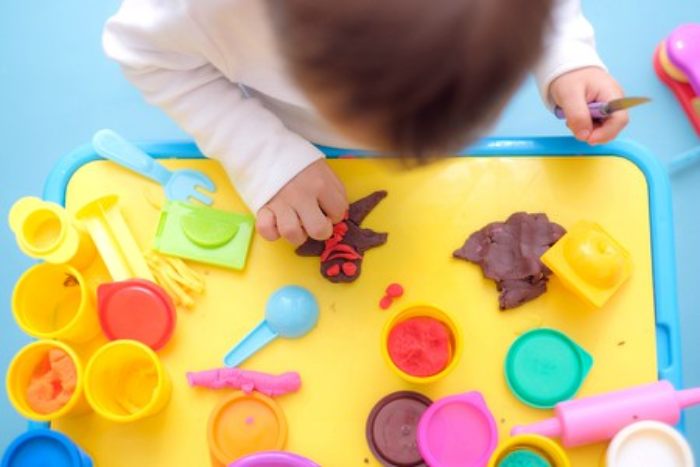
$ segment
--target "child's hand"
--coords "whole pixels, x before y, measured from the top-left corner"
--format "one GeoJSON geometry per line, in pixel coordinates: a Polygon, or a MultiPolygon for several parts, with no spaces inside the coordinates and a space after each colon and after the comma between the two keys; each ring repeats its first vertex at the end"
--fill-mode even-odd
{"type": "Polygon", "coordinates": [[[259,232],[266,240],[273,241],[281,237],[296,245],[302,244],[309,237],[318,240],[328,239],[332,234],[333,224],[341,221],[349,208],[344,187],[324,160],[318,160],[310,165],[291,180],[264,206],[258,211],[256,226],[259,232]]]}
{"type": "Polygon", "coordinates": [[[606,102],[624,96],[623,91],[615,80],[603,69],[596,67],[588,67],[572,71],[564,74],[555,79],[550,86],[549,92],[555,104],[561,107],[566,115],[567,125],[577,139],[593,144],[600,144],[613,140],[628,123],[628,115],[626,111],[613,112],[610,117],[599,123],[591,119],[587,104],[594,101],[606,102]]]}

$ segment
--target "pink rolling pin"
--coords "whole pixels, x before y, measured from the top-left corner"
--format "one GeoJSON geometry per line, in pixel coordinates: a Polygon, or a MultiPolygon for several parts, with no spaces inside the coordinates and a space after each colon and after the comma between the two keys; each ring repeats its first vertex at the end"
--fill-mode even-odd
{"type": "Polygon", "coordinates": [[[641,420],[653,420],[675,425],[680,419],[682,409],[695,405],[700,404],[700,388],[696,388],[676,391],[671,383],[666,380],[650,384],[591,397],[568,401],[557,404],[555,408],[555,417],[526,426],[512,428],[511,435],[528,434],[536,434],[560,439],[565,447],[574,447],[609,440],[624,427],[641,420]]]}
{"type": "Polygon", "coordinates": [[[279,396],[289,393],[298,391],[301,385],[300,375],[295,372],[290,372],[279,375],[271,375],[259,372],[242,370],[235,368],[223,368],[197,372],[188,372],[187,377],[188,381],[191,386],[197,386],[218,389],[229,387],[243,390],[247,394],[254,390],[271,397],[279,396]]]}

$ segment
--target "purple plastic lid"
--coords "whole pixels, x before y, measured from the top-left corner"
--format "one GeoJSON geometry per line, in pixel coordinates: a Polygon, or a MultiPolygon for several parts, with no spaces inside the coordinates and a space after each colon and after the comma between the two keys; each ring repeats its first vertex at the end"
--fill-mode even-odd
{"type": "Polygon", "coordinates": [[[240,459],[228,465],[228,467],[320,467],[318,464],[304,457],[288,452],[264,452],[253,454],[240,459]]]}

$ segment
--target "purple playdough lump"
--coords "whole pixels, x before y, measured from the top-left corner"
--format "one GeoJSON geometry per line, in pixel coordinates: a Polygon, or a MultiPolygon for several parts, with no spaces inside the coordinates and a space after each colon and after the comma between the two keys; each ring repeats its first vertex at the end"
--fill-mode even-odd
{"type": "Polygon", "coordinates": [[[546,284],[551,272],[540,260],[541,255],[553,245],[566,233],[565,229],[556,223],[550,222],[546,214],[541,213],[533,214],[519,212],[512,215],[504,222],[496,222],[489,224],[469,237],[461,248],[452,253],[454,257],[466,260],[481,265],[484,276],[495,281],[499,292],[499,305],[501,310],[514,308],[543,294],[546,290],[546,284]]]}

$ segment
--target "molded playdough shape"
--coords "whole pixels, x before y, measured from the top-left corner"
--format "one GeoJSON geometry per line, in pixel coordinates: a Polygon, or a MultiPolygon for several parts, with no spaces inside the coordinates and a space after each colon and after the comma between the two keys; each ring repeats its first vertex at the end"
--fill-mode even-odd
{"type": "Polygon", "coordinates": [[[553,271],[565,287],[585,301],[597,307],[602,307],[631,275],[632,269],[631,257],[628,251],[600,226],[594,223],[583,221],[578,223],[556,244],[541,256],[542,262],[553,271]]]}

